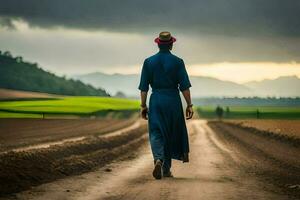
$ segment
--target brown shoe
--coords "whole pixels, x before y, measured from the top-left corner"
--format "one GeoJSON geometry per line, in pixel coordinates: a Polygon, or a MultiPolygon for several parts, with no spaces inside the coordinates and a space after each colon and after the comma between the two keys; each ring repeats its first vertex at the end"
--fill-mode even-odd
{"type": "Polygon", "coordinates": [[[153,177],[156,179],[161,179],[162,177],[162,164],[163,164],[161,160],[156,160],[155,163],[154,169],[152,175],[153,173],[153,177]]]}

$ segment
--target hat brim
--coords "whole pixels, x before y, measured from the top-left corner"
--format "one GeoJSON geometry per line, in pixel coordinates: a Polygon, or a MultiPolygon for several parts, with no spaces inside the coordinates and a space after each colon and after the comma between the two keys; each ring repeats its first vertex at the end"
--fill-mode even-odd
{"type": "Polygon", "coordinates": [[[155,43],[160,44],[170,44],[176,42],[176,38],[172,37],[171,38],[171,39],[167,41],[163,41],[158,38],[160,37],[157,37],[154,41],[155,43]]]}

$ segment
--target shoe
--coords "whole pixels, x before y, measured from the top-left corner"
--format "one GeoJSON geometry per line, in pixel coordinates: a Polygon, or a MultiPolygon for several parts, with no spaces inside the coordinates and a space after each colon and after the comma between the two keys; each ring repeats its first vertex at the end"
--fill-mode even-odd
{"type": "Polygon", "coordinates": [[[182,158],[182,162],[185,163],[185,162],[189,162],[189,154],[188,153],[184,153],[182,158]]]}
{"type": "Polygon", "coordinates": [[[154,169],[152,175],[153,173],[153,177],[156,179],[161,179],[162,177],[162,164],[163,164],[161,160],[156,160],[155,163],[154,169]]]}
{"type": "Polygon", "coordinates": [[[172,172],[170,171],[166,172],[164,172],[163,175],[163,177],[168,177],[172,178],[173,176],[172,172]]]}

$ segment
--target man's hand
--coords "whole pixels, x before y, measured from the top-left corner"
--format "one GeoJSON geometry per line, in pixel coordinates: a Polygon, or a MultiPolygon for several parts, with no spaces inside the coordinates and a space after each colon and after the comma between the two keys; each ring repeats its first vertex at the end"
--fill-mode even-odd
{"type": "Polygon", "coordinates": [[[191,96],[190,91],[191,90],[187,89],[183,91],[182,92],[182,93],[185,99],[187,104],[186,111],[186,119],[188,120],[192,118],[194,113],[193,110],[193,104],[191,102],[191,96]]]}
{"type": "Polygon", "coordinates": [[[140,113],[142,118],[146,120],[148,120],[148,108],[146,107],[142,107],[140,113]]]}
{"type": "Polygon", "coordinates": [[[188,120],[192,118],[194,113],[192,106],[187,106],[186,111],[186,119],[188,120]]]}

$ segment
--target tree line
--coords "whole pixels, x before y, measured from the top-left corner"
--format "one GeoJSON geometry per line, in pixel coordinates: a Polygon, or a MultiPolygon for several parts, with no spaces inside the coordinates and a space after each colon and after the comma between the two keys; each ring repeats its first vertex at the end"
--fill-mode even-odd
{"type": "Polygon", "coordinates": [[[32,63],[23,61],[23,58],[19,56],[13,57],[9,51],[4,52],[0,51],[0,87],[2,88],[19,90],[28,91],[48,93],[61,95],[82,96],[110,96],[104,89],[100,88],[95,88],[78,80],[68,79],[64,77],[60,77],[50,72],[48,72],[39,67],[38,63],[32,63]]]}
{"type": "Polygon", "coordinates": [[[300,97],[283,97],[279,98],[271,97],[264,98],[260,97],[226,97],[222,98],[214,97],[208,98],[210,97],[204,98],[198,98],[194,99],[194,104],[198,106],[208,106],[206,105],[215,106],[219,106],[217,105],[226,106],[300,106],[300,97]]]}

